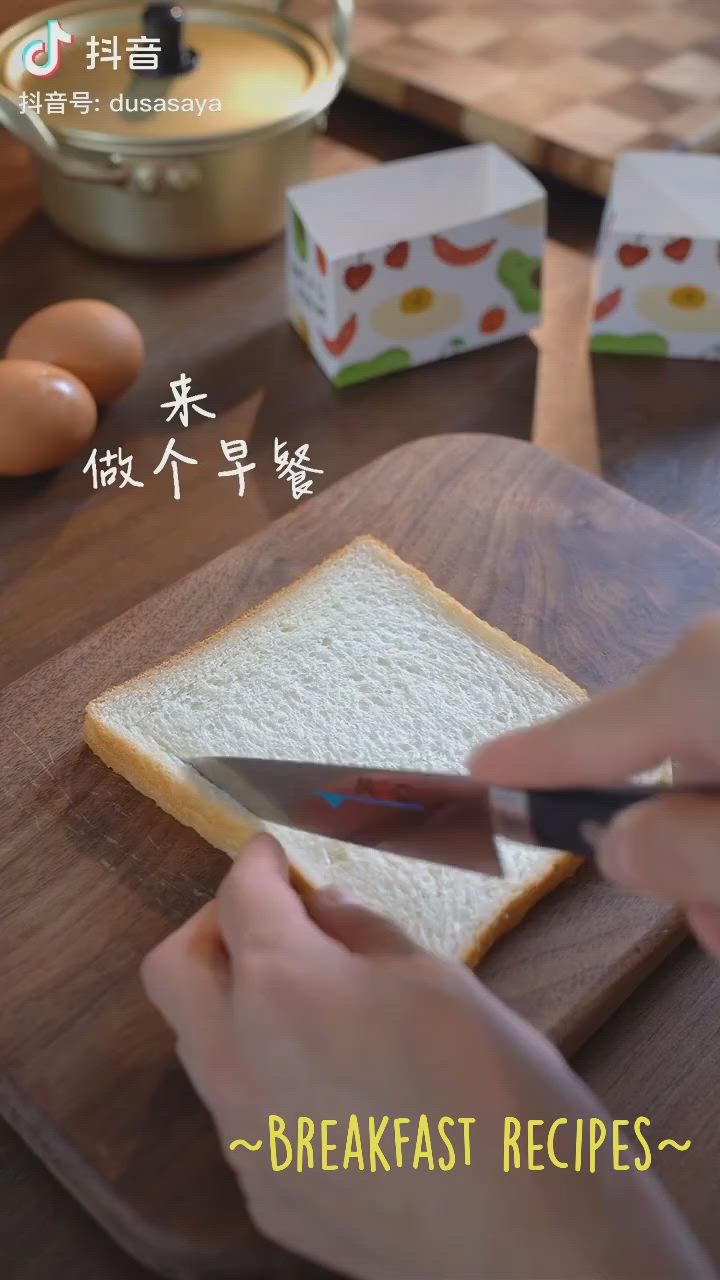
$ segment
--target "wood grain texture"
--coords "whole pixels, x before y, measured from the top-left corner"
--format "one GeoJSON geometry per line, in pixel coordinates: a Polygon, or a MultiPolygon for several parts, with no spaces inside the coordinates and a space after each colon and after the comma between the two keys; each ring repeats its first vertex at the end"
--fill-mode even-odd
{"type": "MultiPolygon", "coordinates": [[[[6,799],[0,829],[3,893],[2,969],[12,976],[13,997],[2,1023],[0,1105],[6,1118],[117,1239],[164,1275],[304,1276],[305,1270],[277,1249],[265,1249],[236,1211],[236,1188],[220,1159],[214,1135],[174,1058],[170,1039],[142,998],[136,973],[142,954],[216,890],[227,860],[151,805],[82,747],[82,711],[90,697],[212,631],[362,532],[378,535],[464,603],[593,690],[618,680],[664,652],[681,629],[716,600],[720,591],[720,552],[617,492],[524,444],[497,439],[453,436],[420,442],[395,451],[118,619],[7,688],[0,700],[1,785],[6,799]]],[[[542,903],[490,956],[481,972],[492,988],[566,1047],[575,1047],[680,939],[675,915],[600,884],[587,872],[542,903]]]]}

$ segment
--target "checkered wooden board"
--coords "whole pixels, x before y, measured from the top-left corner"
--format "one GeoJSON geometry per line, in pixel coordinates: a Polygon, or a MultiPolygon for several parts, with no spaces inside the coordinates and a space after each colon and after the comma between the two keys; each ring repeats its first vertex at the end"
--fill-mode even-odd
{"type": "Polygon", "coordinates": [[[600,194],[607,192],[614,157],[624,149],[684,147],[720,151],[720,0],[525,0],[358,0],[350,86],[360,93],[475,141],[494,140],[526,163],[600,194]]]}

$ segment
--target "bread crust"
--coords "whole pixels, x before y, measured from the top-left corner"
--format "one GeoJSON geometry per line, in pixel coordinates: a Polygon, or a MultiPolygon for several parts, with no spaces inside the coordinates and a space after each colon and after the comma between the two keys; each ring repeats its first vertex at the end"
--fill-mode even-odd
{"type": "Polygon", "coordinates": [[[582,859],[569,854],[554,854],[548,870],[530,884],[526,885],[505,911],[497,919],[478,934],[470,948],[462,956],[462,962],[472,968],[478,964],[495,943],[517,926],[538,902],[562,883],[571,878],[582,864],[582,859]]]}
{"type": "MultiPolygon", "coordinates": [[[[107,722],[105,714],[118,696],[123,696],[149,683],[158,673],[171,670],[269,610],[361,545],[371,547],[389,564],[405,576],[413,579],[443,610],[447,616],[476,638],[491,642],[494,648],[516,661],[520,660],[576,698],[586,698],[586,692],[518,641],[479,618],[449,594],[439,589],[424,572],[409,564],[378,539],[365,534],[353,540],[298,578],[208,637],[142,673],[107,690],[87,706],[84,723],[84,740],[101,760],[177,820],[195,830],[211,844],[234,858],[252,835],[263,828],[262,823],[244,822],[205,792],[194,788],[191,782],[177,777],[159,760],[137,748],[107,722]]],[[[582,860],[560,852],[549,857],[546,868],[533,882],[525,885],[505,911],[480,931],[461,959],[466,965],[475,966],[498,939],[515,927],[541,898],[574,874],[582,860]]],[[[303,898],[318,888],[291,862],[290,869],[292,883],[303,898]]]]}

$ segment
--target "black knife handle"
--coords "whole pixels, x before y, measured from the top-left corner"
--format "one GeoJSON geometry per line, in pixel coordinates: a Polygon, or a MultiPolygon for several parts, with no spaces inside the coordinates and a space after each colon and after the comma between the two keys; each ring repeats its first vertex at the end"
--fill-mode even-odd
{"type": "Polygon", "coordinates": [[[650,799],[682,795],[720,798],[720,787],[711,785],[678,787],[638,785],[605,789],[582,789],[559,791],[535,791],[527,793],[529,824],[537,844],[543,847],[565,851],[588,857],[593,857],[595,851],[583,835],[582,829],[587,823],[604,827],[618,814],[637,803],[650,799]]]}

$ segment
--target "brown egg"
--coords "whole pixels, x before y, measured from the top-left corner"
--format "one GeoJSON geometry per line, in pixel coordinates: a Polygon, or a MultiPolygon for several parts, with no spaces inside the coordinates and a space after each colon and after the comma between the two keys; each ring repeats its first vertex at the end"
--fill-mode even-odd
{"type": "Polygon", "coordinates": [[[25,476],[52,469],[63,464],[89,443],[97,423],[97,407],[88,389],[72,374],[50,364],[29,360],[13,359],[0,362],[0,476],[25,476]]]}
{"type": "Polygon", "coordinates": [[[15,332],[7,348],[6,357],[46,361],[66,369],[86,384],[99,406],[105,404],[121,395],[138,377],[144,362],[144,341],[138,326],[125,312],[106,302],[92,299],[78,299],[51,305],[30,316],[15,332]]]}

